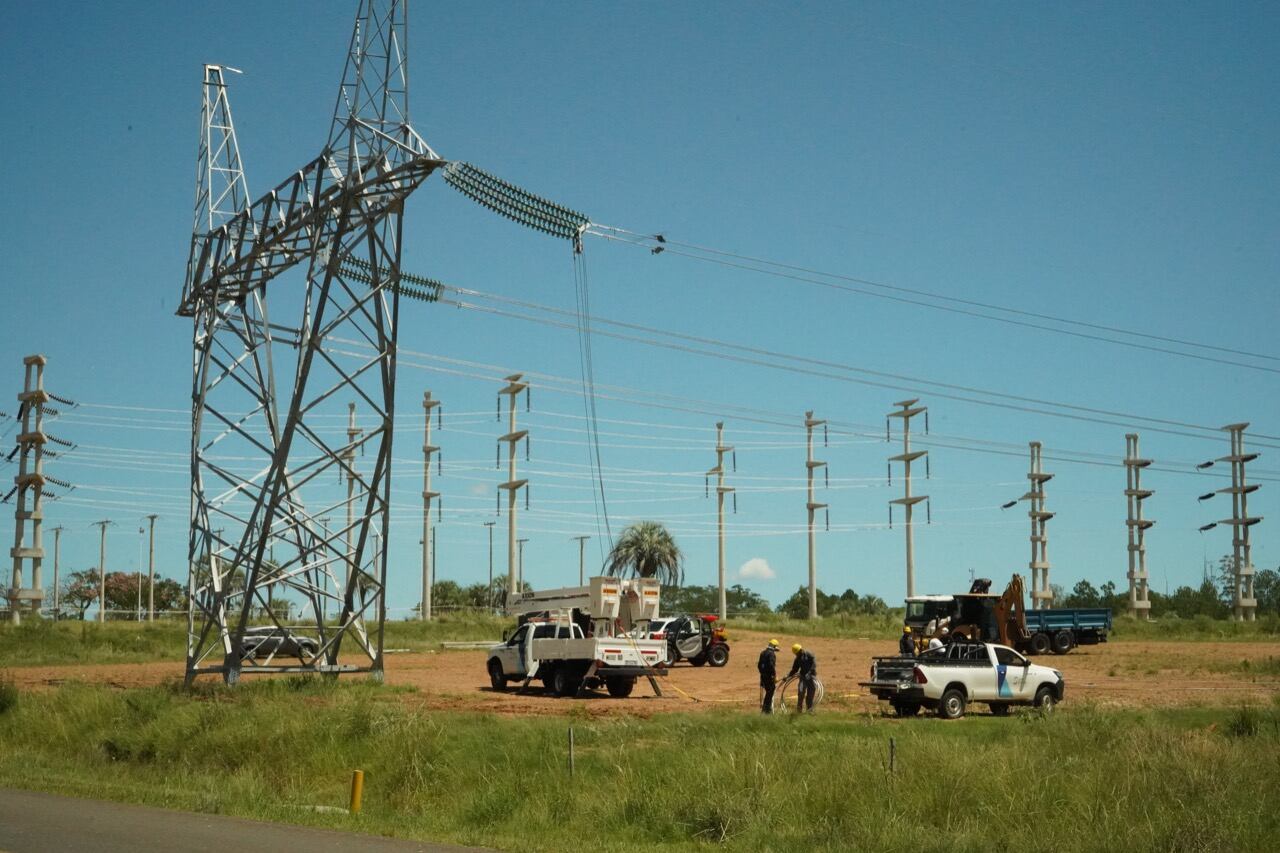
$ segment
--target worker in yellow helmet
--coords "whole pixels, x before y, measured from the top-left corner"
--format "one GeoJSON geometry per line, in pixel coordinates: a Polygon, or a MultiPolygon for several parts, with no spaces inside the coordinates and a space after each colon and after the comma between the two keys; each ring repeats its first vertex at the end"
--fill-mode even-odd
{"type": "Polygon", "coordinates": [[[761,697],[761,712],[765,714],[771,714],[773,709],[773,701],[776,684],[776,655],[779,644],[778,639],[770,639],[766,647],[761,653],[758,660],[758,669],[760,677],[761,697]]]}
{"type": "Polygon", "coordinates": [[[911,626],[904,626],[902,635],[899,645],[899,654],[903,657],[913,657],[915,652],[915,645],[911,626]]]}
{"type": "Polygon", "coordinates": [[[797,712],[806,710],[812,714],[816,692],[816,659],[812,652],[804,649],[800,643],[795,643],[792,647],[792,651],[795,657],[789,676],[797,676],[798,691],[796,708],[797,712]]]}

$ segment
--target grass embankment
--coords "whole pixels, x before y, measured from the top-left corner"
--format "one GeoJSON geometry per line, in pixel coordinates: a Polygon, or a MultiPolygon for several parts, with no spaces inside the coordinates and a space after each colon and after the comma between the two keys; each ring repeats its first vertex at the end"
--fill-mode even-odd
{"type": "MultiPolygon", "coordinates": [[[[1126,615],[1114,614],[1110,641],[1247,641],[1280,642],[1280,617],[1268,613],[1254,622],[1240,622],[1213,619],[1206,616],[1183,619],[1172,615],[1149,621],[1135,619],[1126,615]]],[[[895,640],[902,632],[902,612],[900,608],[883,615],[835,615],[812,622],[779,615],[756,615],[731,618],[728,623],[729,630],[743,630],[770,633],[780,638],[801,637],[859,638],[895,640]]]]}
{"type": "MultiPolygon", "coordinates": [[[[186,621],[170,620],[147,623],[122,621],[105,623],[70,621],[29,620],[18,627],[0,623],[0,668],[21,666],[130,663],[183,659],[186,651],[186,621]]],[[[387,622],[383,648],[421,651],[439,647],[440,642],[497,639],[510,621],[480,614],[442,615],[429,622],[387,622]]]]}
{"type": "Polygon", "coordinates": [[[973,716],[957,723],[829,714],[799,718],[714,713],[649,719],[564,717],[503,718],[461,713],[422,713],[404,691],[358,683],[279,680],[186,693],[170,686],[123,692],[81,685],[22,695],[0,717],[0,784],[508,849],[695,849],[718,842],[740,850],[816,849],[989,850],[1264,850],[1280,831],[1280,707],[1117,713],[1067,706],[1050,718],[1026,711],[1007,719],[973,716]],[[355,818],[314,813],[306,807],[343,805],[352,768],[365,770],[365,813],[355,818]],[[566,734],[572,724],[577,742],[576,778],[567,774],[566,734]],[[887,772],[888,737],[896,738],[896,773],[887,772]]]}
{"type": "MultiPolygon", "coordinates": [[[[99,624],[95,622],[30,620],[18,627],[0,622],[0,667],[75,664],[131,663],[182,659],[185,653],[185,621],[173,620],[145,623],[122,621],[99,624]]],[[[1148,623],[1117,615],[1111,641],[1231,641],[1280,642],[1280,618],[1269,614],[1250,624],[1199,617],[1192,619],[1165,618],[1148,623]]],[[[896,640],[901,631],[901,610],[878,616],[837,615],[813,621],[771,614],[731,618],[727,624],[731,638],[734,631],[754,631],[778,637],[788,643],[795,638],[814,637],[896,640]]],[[[515,620],[483,614],[465,613],[440,615],[430,622],[398,621],[385,623],[384,648],[420,651],[439,648],[441,642],[496,640],[515,620]]]]}

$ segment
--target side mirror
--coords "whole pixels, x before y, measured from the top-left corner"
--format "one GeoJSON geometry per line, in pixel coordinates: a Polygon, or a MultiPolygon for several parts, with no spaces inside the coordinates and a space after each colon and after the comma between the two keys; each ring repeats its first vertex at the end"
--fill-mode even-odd
{"type": "Polygon", "coordinates": [[[1030,663],[1029,659],[1023,659],[1022,666],[1027,669],[1030,665],[1030,663]]]}

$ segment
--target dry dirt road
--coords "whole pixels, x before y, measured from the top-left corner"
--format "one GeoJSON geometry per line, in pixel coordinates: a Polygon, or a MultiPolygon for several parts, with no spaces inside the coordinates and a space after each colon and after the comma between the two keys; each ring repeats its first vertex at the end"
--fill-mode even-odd
{"type": "MultiPolygon", "coordinates": [[[[1067,682],[1067,703],[1086,702],[1103,707],[1144,707],[1237,704],[1243,700],[1268,703],[1280,690],[1280,676],[1257,674],[1259,662],[1280,658],[1280,645],[1236,642],[1121,642],[1078,648],[1068,655],[1037,658],[1037,662],[1061,669],[1067,682]]],[[[386,679],[389,684],[416,688],[403,696],[408,703],[432,709],[468,710],[513,715],[564,713],[575,700],[554,698],[535,686],[522,695],[514,687],[501,693],[489,688],[482,651],[445,651],[387,655],[386,679]]],[[[581,710],[593,716],[617,714],[647,716],[657,713],[701,711],[717,708],[753,710],[758,694],[755,661],[768,636],[738,631],[734,636],[730,664],[720,669],[677,664],[668,677],[658,680],[664,696],[656,698],[643,679],[630,699],[612,699],[602,692],[577,701],[581,710]]],[[[879,711],[879,705],[856,685],[866,677],[872,655],[893,653],[893,644],[883,641],[800,638],[816,654],[828,707],[859,711],[879,711]]],[[[182,676],[182,663],[178,661],[131,664],[8,668],[8,674],[22,688],[40,689],[76,680],[124,688],[158,684],[182,676]]],[[[784,636],[779,668],[789,666],[788,646],[796,639],[784,636]]]]}

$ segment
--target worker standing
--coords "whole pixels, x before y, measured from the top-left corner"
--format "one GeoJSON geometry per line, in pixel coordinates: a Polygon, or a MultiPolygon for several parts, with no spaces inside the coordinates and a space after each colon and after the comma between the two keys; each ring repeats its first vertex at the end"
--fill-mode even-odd
{"type": "Polygon", "coordinates": [[[912,635],[912,628],[909,626],[904,626],[902,635],[899,645],[899,650],[900,656],[906,657],[910,657],[914,656],[915,647],[912,635]]]}
{"type": "Polygon", "coordinates": [[[762,695],[761,711],[765,714],[773,713],[773,701],[776,684],[776,653],[780,643],[777,639],[771,639],[759,656],[758,665],[762,695]]]}
{"type": "Polygon", "coordinates": [[[816,693],[816,659],[812,652],[804,649],[801,644],[797,643],[792,646],[792,650],[795,657],[789,676],[797,676],[798,691],[797,696],[797,713],[805,709],[812,714],[816,693]]]}

